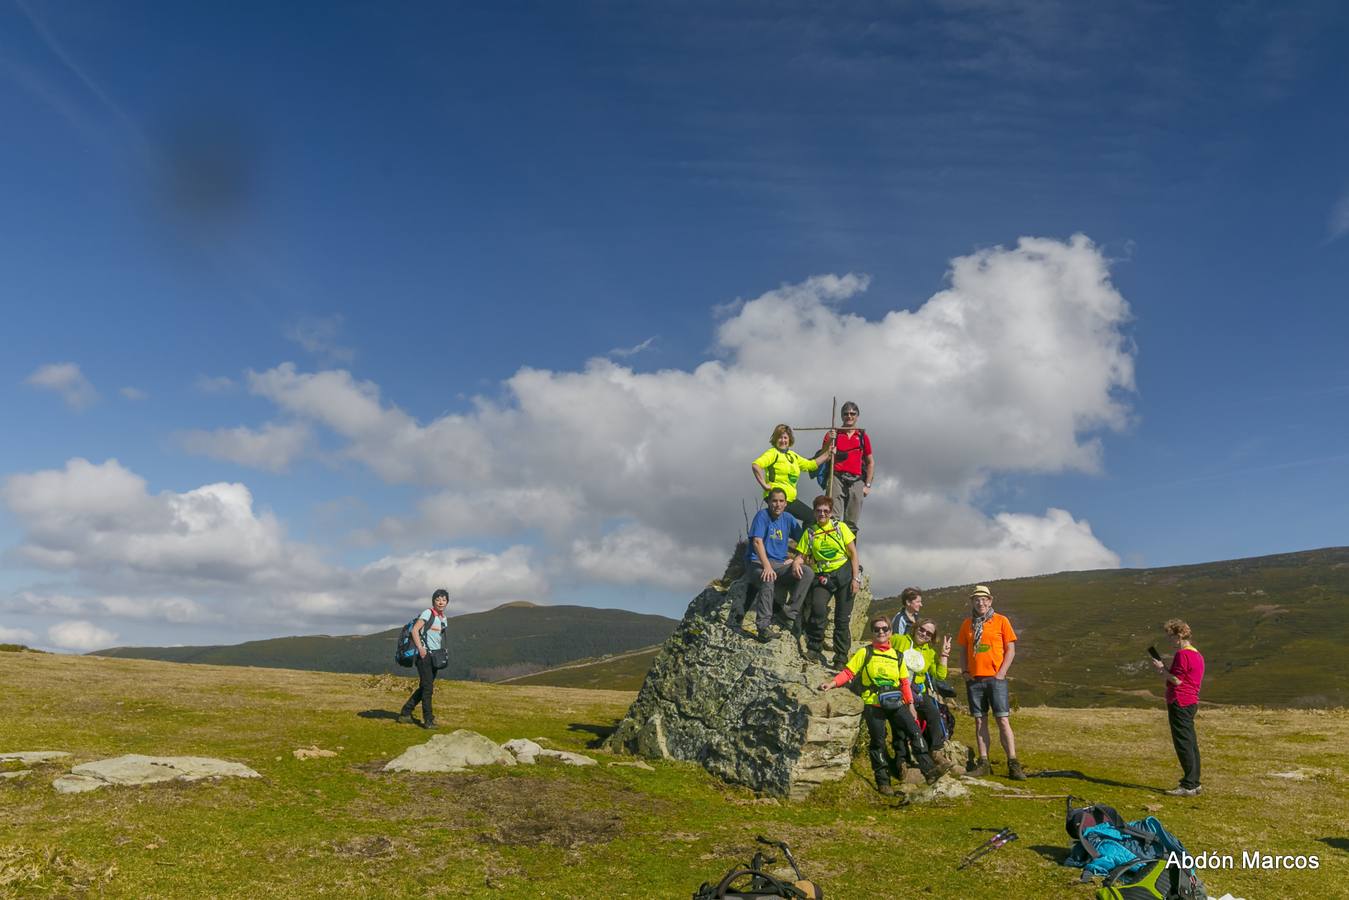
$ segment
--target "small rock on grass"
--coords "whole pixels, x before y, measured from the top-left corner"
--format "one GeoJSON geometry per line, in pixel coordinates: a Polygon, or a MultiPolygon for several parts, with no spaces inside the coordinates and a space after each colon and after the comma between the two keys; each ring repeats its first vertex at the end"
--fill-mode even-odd
{"type": "Polygon", "coordinates": [[[932,785],[925,785],[911,793],[907,793],[907,802],[911,804],[922,804],[944,800],[968,797],[971,793],[963,781],[952,778],[948,775],[941,778],[932,785]]]}
{"type": "Polygon", "coordinates": [[[42,751],[19,751],[0,753],[0,761],[16,760],[25,764],[49,761],[70,756],[70,752],[41,750],[42,751]]]}
{"type": "Polygon", "coordinates": [[[557,759],[567,765],[580,766],[594,766],[598,764],[596,760],[590,757],[571,752],[547,749],[542,749],[539,754],[540,756],[557,759]]]}
{"type": "Polygon", "coordinates": [[[511,740],[502,745],[503,749],[511,753],[519,763],[529,765],[535,764],[540,757],[557,759],[565,764],[577,766],[587,766],[598,765],[594,759],[580,754],[557,750],[542,748],[538,742],[528,739],[520,738],[511,740]]]}
{"type": "Polygon", "coordinates": [[[31,770],[24,769],[14,771],[0,772],[0,779],[17,779],[25,777],[31,773],[31,770]]]}
{"type": "Polygon", "coordinates": [[[536,742],[528,739],[520,738],[508,741],[501,746],[513,755],[519,763],[529,765],[535,764],[538,756],[544,749],[536,742]]]}
{"type": "Polygon", "coordinates": [[[292,755],[296,759],[329,758],[337,756],[336,752],[319,748],[316,744],[306,748],[298,748],[292,751],[292,755]]]}
{"type": "Polygon", "coordinates": [[[623,761],[609,762],[607,765],[617,767],[626,767],[640,769],[646,771],[655,771],[654,767],[641,760],[634,761],[623,761]]]}

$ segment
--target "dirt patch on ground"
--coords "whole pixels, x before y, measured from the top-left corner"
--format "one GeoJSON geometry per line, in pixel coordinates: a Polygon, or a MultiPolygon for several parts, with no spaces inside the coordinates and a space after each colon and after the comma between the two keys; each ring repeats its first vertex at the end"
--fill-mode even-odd
{"type": "Polygon", "coordinates": [[[117,867],[113,864],[102,870],[83,862],[57,848],[36,849],[23,847],[0,847],[0,892],[9,897],[10,893],[28,892],[48,896],[93,894],[116,875],[117,867]]]}
{"type": "Polygon", "coordinates": [[[336,856],[349,859],[380,860],[408,854],[408,849],[415,846],[406,840],[379,835],[367,835],[350,838],[345,840],[328,842],[325,846],[336,856]]]}
{"type": "Polygon", "coordinates": [[[431,780],[437,793],[455,809],[457,821],[474,820],[480,823],[479,841],[490,845],[513,846],[545,845],[568,849],[610,842],[624,833],[624,813],[640,806],[649,812],[653,804],[651,798],[614,784],[597,791],[595,784],[562,779],[445,775],[431,780]],[[601,796],[604,804],[598,807],[595,802],[601,796]]]}

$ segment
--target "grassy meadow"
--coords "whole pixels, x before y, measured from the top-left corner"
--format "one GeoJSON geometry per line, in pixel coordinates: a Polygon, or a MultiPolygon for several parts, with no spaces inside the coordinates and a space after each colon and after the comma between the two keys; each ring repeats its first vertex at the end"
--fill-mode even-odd
{"type": "MultiPolygon", "coordinates": [[[[1341,812],[1349,799],[1349,713],[1224,707],[1200,712],[1206,796],[1181,800],[1161,795],[1178,777],[1162,709],[1025,708],[1015,716],[1023,761],[1031,771],[1061,771],[1022,783],[1028,797],[977,788],[972,798],[932,807],[904,807],[873,792],[862,755],[848,777],[790,806],[720,783],[692,764],[657,762],[652,771],[606,765],[619,759],[588,748],[622,716],[633,695],[621,692],[459,682],[440,683],[436,715],[446,726],[471,728],[499,741],[525,736],[599,757],[601,766],[575,769],[551,762],[453,775],[383,774],[382,764],[429,734],[392,721],[412,682],[386,675],[354,675],[11,652],[0,654],[0,751],[55,749],[74,754],[20,779],[0,779],[0,896],[196,897],[403,896],[536,898],[683,898],[751,854],[756,833],[788,840],[806,873],[834,899],[892,895],[942,898],[1091,897],[1075,871],[1056,864],[1066,850],[1061,797],[1068,792],[1115,805],[1131,818],[1155,813],[1192,849],[1240,855],[1243,850],[1319,856],[1319,872],[1239,870],[1210,873],[1209,886],[1251,899],[1332,896],[1349,882],[1349,843],[1341,812]],[[59,795],[49,783],[75,763],[126,753],[216,756],[245,763],[261,773],[261,779],[107,788],[87,794],[59,795]],[[963,872],[954,869],[961,856],[1006,824],[1022,839],[963,872]],[[292,750],[313,745],[337,752],[332,758],[295,759],[292,750]],[[1302,780],[1273,776],[1298,769],[1302,780]]],[[[970,720],[961,715],[957,738],[971,743],[970,720]]]]}

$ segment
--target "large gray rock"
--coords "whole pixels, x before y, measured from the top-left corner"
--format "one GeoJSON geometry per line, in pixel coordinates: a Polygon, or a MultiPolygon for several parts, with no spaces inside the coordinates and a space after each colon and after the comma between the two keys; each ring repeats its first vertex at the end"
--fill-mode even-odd
{"type": "Polygon", "coordinates": [[[384,771],[433,772],[462,772],[473,766],[496,765],[515,766],[517,760],[511,753],[479,733],[464,729],[459,729],[447,735],[436,734],[425,744],[414,746],[384,766],[384,771]]]}
{"type": "MultiPolygon", "coordinates": [[[[733,596],[747,590],[743,579],[730,584],[714,583],[691,602],[680,624],[658,654],[632,707],[606,744],[609,749],[651,758],[693,761],[727,782],[744,785],[765,794],[800,799],[821,783],[842,778],[849,768],[863,704],[846,689],[820,694],[815,687],[832,673],[804,659],[804,643],[786,634],[764,644],[725,625],[733,596]]],[[[871,595],[868,582],[857,596],[850,625],[854,647],[865,626],[871,595]]]]}
{"type": "Polygon", "coordinates": [[[75,793],[98,789],[110,785],[139,785],[170,781],[198,781],[206,778],[227,777],[258,778],[259,773],[239,763],[204,757],[154,757],[132,754],[74,766],[69,775],[55,779],[52,786],[60,793],[75,793]]]}

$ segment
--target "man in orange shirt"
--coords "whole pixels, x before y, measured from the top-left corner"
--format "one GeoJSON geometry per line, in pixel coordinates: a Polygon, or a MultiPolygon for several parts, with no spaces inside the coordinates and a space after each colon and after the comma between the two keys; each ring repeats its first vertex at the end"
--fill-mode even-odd
{"type": "Polygon", "coordinates": [[[963,672],[971,714],[975,721],[978,759],[975,766],[968,774],[975,776],[990,775],[989,751],[990,740],[987,718],[989,710],[997,721],[1001,744],[1008,757],[1008,776],[1014,780],[1024,780],[1026,776],[1017,758],[1014,735],[1010,723],[1010,707],[1006,675],[1015,656],[1016,635],[1008,618],[993,611],[993,597],[987,585],[977,585],[971,595],[972,615],[962,623],[957,638],[963,649],[963,672]]]}

